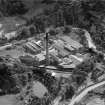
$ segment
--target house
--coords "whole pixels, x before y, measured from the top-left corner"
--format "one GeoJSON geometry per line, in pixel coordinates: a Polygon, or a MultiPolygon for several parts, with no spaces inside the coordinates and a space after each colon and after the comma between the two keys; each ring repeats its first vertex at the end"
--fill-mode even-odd
{"type": "Polygon", "coordinates": [[[63,41],[61,40],[56,40],[53,46],[54,46],[55,49],[59,51],[58,52],[61,57],[65,57],[65,56],[69,55],[69,52],[65,49],[64,48],[65,45],[63,41]]]}
{"type": "Polygon", "coordinates": [[[65,49],[71,51],[75,50],[70,44],[66,44],[64,47],[65,49]]]}
{"type": "Polygon", "coordinates": [[[44,55],[41,53],[34,56],[40,61],[38,62],[45,60],[45,55],[44,55]]]}
{"type": "Polygon", "coordinates": [[[35,54],[36,50],[31,46],[27,43],[23,45],[23,47],[25,50],[25,52],[29,52],[33,54],[35,54]]]}
{"type": "Polygon", "coordinates": [[[13,32],[7,33],[4,34],[5,38],[7,38],[7,40],[9,40],[13,38],[17,37],[17,32],[15,31],[11,31],[13,32]]]}
{"type": "Polygon", "coordinates": [[[0,38],[2,39],[4,35],[4,30],[0,30],[0,38]]]}
{"type": "Polygon", "coordinates": [[[61,38],[60,39],[64,41],[66,43],[70,44],[73,48],[78,49],[81,47],[83,47],[80,43],[72,39],[68,36],[64,35],[66,36],[61,36],[61,38]]]}

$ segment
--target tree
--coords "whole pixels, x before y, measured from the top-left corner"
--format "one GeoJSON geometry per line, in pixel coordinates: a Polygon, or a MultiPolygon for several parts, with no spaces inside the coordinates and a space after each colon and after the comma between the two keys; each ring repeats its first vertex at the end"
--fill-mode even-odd
{"type": "Polygon", "coordinates": [[[0,11],[5,15],[3,16],[8,16],[21,15],[27,12],[28,10],[24,4],[21,0],[1,0],[0,3],[0,11]]]}

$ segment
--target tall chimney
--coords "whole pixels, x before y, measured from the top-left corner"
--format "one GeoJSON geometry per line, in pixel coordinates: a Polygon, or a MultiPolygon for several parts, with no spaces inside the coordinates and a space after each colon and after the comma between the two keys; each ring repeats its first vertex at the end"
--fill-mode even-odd
{"type": "Polygon", "coordinates": [[[49,28],[47,29],[46,30],[45,42],[46,54],[46,65],[47,67],[50,63],[49,58],[49,43],[48,45],[49,39],[49,28]]]}

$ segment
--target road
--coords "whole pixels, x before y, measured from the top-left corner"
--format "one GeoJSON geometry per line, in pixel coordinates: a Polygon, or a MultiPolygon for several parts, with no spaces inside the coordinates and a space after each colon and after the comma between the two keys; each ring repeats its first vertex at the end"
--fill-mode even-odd
{"type": "Polygon", "coordinates": [[[72,99],[68,105],[73,105],[80,102],[84,96],[86,96],[88,92],[94,90],[96,88],[105,84],[105,80],[102,81],[87,87],[84,89],[83,88],[83,92],[82,90],[79,94],[72,98],[72,99]]]}

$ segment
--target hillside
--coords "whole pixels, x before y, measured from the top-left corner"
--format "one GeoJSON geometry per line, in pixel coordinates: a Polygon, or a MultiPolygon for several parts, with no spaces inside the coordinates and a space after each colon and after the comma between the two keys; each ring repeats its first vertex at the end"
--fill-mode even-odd
{"type": "Polygon", "coordinates": [[[105,35],[105,0],[50,0],[52,1],[46,0],[0,0],[0,105],[78,105],[104,105],[105,95],[105,35]]]}

